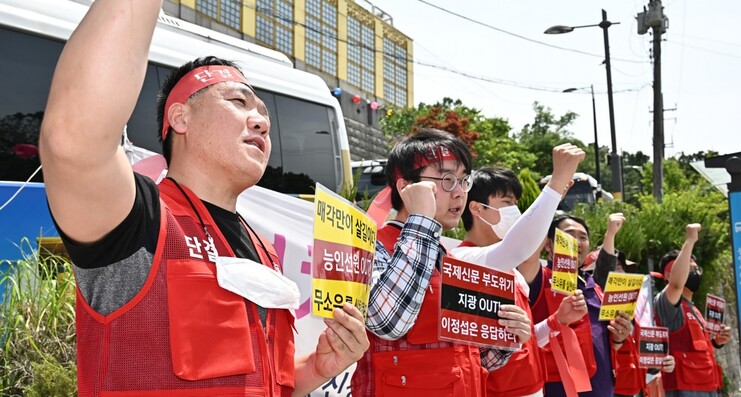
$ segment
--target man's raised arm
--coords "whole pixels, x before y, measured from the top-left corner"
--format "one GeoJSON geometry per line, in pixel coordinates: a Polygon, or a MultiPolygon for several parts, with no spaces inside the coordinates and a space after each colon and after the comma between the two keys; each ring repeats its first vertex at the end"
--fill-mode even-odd
{"type": "Polygon", "coordinates": [[[130,212],[135,196],[135,188],[132,170],[119,144],[122,131],[133,110],[144,80],[150,43],[163,0],[96,0],[65,46],[56,68],[41,129],[39,146],[49,204],[56,221],[64,233],[74,240],[82,243],[96,241],[116,227],[130,212]]]}

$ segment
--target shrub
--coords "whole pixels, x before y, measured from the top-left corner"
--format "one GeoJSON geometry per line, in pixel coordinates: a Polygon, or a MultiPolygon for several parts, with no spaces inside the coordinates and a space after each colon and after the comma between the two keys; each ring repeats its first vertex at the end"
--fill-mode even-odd
{"type": "Polygon", "coordinates": [[[76,349],[74,304],[75,298],[75,287],[69,262],[59,257],[40,258],[37,252],[31,255],[24,254],[25,259],[12,263],[8,272],[0,277],[5,284],[7,290],[0,308],[0,364],[2,368],[0,382],[0,395],[7,396],[76,396],[76,349]]]}

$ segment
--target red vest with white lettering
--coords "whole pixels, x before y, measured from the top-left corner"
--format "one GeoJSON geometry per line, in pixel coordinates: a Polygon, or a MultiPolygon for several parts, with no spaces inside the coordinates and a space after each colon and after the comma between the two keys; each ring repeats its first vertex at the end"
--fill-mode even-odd
{"type": "MultiPolygon", "coordinates": [[[[541,352],[535,336],[533,316],[530,308],[528,296],[518,281],[516,287],[517,298],[515,303],[526,312],[531,321],[531,338],[509,357],[509,361],[502,367],[496,370],[487,380],[487,396],[516,397],[533,394],[543,389],[544,381],[541,352]]],[[[458,246],[471,247],[477,246],[469,241],[464,241],[458,246]]]]}
{"type": "Polygon", "coordinates": [[[646,378],[647,370],[639,367],[639,349],[637,336],[640,335],[640,325],[636,322],[634,325],[633,333],[628,337],[620,348],[615,354],[615,394],[622,395],[634,395],[642,391],[647,396],[646,383],[646,378]]]}
{"type": "MultiPolygon", "coordinates": [[[[384,397],[433,396],[472,397],[485,395],[485,383],[487,371],[482,367],[478,347],[441,341],[438,338],[440,279],[439,271],[435,268],[416,323],[405,336],[398,340],[385,340],[369,332],[370,347],[358,363],[352,381],[352,397],[384,397]]],[[[388,224],[378,230],[378,239],[391,253],[400,233],[398,225],[388,224]]]]}
{"type": "MultiPolygon", "coordinates": [[[[681,302],[683,320],[683,326],[669,334],[669,343],[670,353],[674,356],[676,364],[675,372],[662,374],[664,390],[697,391],[714,391],[722,388],[722,372],[715,359],[714,349],[711,342],[710,334],[705,331],[705,320],[696,308],[688,303],[686,299],[682,297],[681,302]]],[[[657,324],[661,324],[660,319],[655,315],[657,324]]]]}
{"type": "MultiPolygon", "coordinates": [[[[208,258],[205,233],[191,206],[180,191],[167,179],[160,184],[161,202],[160,228],[157,245],[149,275],[142,289],[127,304],[106,316],[96,313],[77,290],[76,317],[79,397],[130,396],[210,396],[219,395],[242,396],[290,396],[294,386],[294,343],[292,331],[293,317],[288,310],[268,310],[267,324],[264,330],[255,304],[218,286],[214,266],[208,258]]],[[[233,252],[201,201],[191,191],[185,189],[214,240],[214,246],[221,256],[234,256],[233,252]]],[[[278,261],[272,246],[262,239],[269,252],[264,252],[255,235],[250,234],[262,263],[270,266],[278,261]]]]}
{"type": "MultiPolygon", "coordinates": [[[[562,294],[554,293],[551,288],[552,269],[542,266],[542,278],[541,291],[537,299],[532,305],[532,311],[535,324],[547,319],[549,315],[556,312],[561,302],[567,296],[562,294]]],[[[594,350],[589,316],[588,314],[568,326],[575,332],[588,374],[590,378],[596,373],[597,366],[594,354],[594,350]]],[[[557,365],[550,346],[546,345],[542,350],[545,366],[545,382],[560,382],[561,378],[559,374],[557,365]]],[[[558,340],[562,348],[565,352],[565,346],[560,334],[558,340]]]]}

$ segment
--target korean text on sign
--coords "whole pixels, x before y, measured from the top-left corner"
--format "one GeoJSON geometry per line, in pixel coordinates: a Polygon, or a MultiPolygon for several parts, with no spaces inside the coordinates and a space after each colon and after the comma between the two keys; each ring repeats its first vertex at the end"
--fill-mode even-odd
{"type": "Polygon", "coordinates": [[[663,327],[641,327],[639,337],[639,368],[661,368],[664,360],[669,351],[669,332],[667,328],[663,327]]]}
{"type": "Polygon", "coordinates": [[[554,241],[553,272],[551,283],[551,287],[553,291],[572,295],[577,288],[578,268],[578,247],[577,240],[573,237],[557,228],[555,231],[554,241]]]}
{"type": "Polygon", "coordinates": [[[602,301],[600,312],[599,320],[611,320],[616,318],[619,311],[623,311],[632,318],[636,308],[644,276],[640,274],[629,274],[614,272],[610,272],[608,276],[602,301]]]}
{"type": "Polygon", "coordinates": [[[725,310],[725,302],[724,298],[708,294],[706,298],[706,314],[705,312],[706,327],[707,331],[714,334],[719,334],[723,323],[725,310]]]}
{"type": "Polygon", "coordinates": [[[505,327],[499,325],[498,313],[502,304],[515,304],[515,279],[513,275],[465,262],[446,256],[443,260],[441,278],[439,333],[440,339],[487,346],[496,346],[503,349],[514,350],[521,346],[514,335],[505,331],[505,327]]]}
{"type": "Polygon", "coordinates": [[[314,243],[312,253],[312,315],[332,319],[334,308],[341,308],[344,302],[352,303],[365,315],[370,287],[369,287],[375,253],[376,227],[374,222],[348,201],[332,192],[320,184],[316,184],[314,223],[314,243]]]}

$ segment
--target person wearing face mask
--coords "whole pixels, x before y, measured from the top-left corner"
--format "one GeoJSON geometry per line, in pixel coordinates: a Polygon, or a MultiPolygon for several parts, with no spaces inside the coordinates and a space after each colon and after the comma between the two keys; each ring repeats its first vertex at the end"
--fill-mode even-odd
{"type": "Polygon", "coordinates": [[[672,250],[660,260],[661,273],[654,275],[667,281],[667,286],[655,297],[655,318],[658,325],[667,327],[669,331],[669,344],[670,354],[677,358],[675,372],[663,375],[663,384],[667,397],[717,397],[722,385],[722,371],[715,358],[714,350],[723,346],[731,339],[730,326],[723,325],[720,334],[713,339],[705,328],[705,320],[692,301],[693,294],[698,291],[702,278],[702,268],[698,266],[692,253],[693,248],[699,237],[701,225],[697,223],[686,225],[686,239],[680,251],[672,250]]]}
{"type": "MultiPolygon", "coordinates": [[[[528,237],[538,233],[544,237],[553,214],[561,198],[558,192],[566,189],[583,153],[580,149],[570,145],[563,145],[554,149],[554,180],[526,212],[521,218],[517,203],[522,193],[522,186],[513,171],[501,168],[481,168],[474,173],[474,182],[462,217],[467,233],[460,246],[452,250],[451,254],[461,259],[500,270],[514,272],[516,277],[516,306],[527,315],[531,325],[528,332],[539,337],[527,339],[520,350],[514,353],[506,365],[494,372],[487,378],[487,394],[505,397],[542,397],[544,380],[539,344],[548,342],[548,334],[552,331],[545,320],[534,327],[529,304],[527,282],[514,267],[531,259],[539,266],[538,254],[541,248],[536,239],[515,237],[526,232],[528,237]],[[514,264],[504,255],[524,255],[531,251],[531,258],[525,258],[514,264]]],[[[581,293],[563,300],[556,322],[568,323],[581,318],[586,312],[586,304],[581,293]]]]}

